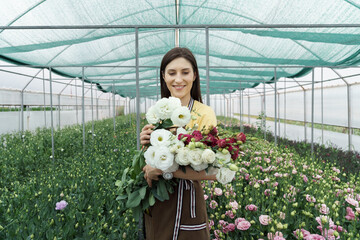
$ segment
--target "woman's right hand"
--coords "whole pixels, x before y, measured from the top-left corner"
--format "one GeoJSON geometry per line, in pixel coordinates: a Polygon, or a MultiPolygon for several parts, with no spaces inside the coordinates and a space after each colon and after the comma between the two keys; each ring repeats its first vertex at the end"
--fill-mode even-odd
{"type": "Polygon", "coordinates": [[[149,124],[145,125],[142,129],[142,130],[140,134],[140,144],[144,146],[145,145],[149,144],[150,142],[150,135],[153,131],[154,126],[152,124],[149,124]]]}

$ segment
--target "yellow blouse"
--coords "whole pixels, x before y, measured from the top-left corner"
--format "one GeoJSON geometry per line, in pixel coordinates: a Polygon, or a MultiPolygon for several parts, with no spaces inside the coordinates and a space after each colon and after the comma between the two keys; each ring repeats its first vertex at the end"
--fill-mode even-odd
{"type": "Polygon", "coordinates": [[[193,128],[195,124],[198,124],[197,130],[206,130],[213,127],[217,126],[217,121],[215,113],[212,108],[195,100],[191,112],[192,118],[188,124],[187,123],[186,128],[193,128]],[[196,119],[193,118],[195,117],[196,119]]]}

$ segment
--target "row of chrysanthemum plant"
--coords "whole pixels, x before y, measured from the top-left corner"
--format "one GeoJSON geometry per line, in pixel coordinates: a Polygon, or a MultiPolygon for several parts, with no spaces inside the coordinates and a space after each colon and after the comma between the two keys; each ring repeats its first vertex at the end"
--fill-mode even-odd
{"type": "Polygon", "coordinates": [[[136,145],[135,125],[129,123],[129,117],[119,117],[116,121],[116,129],[114,133],[112,119],[95,122],[94,131],[92,131],[91,123],[86,125],[86,145],[83,149],[82,126],[69,127],[55,132],[55,153],[52,157],[51,144],[51,133],[49,129],[41,129],[34,132],[17,133],[2,135],[0,141],[0,239],[120,239],[124,237],[131,239],[136,238],[136,224],[133,220],[131,213],[120,214],[121,210],[116,200],[115,181],[120,177],[125,166],[130,164],[136,145]]]}
{"type": "Polygon", "coordinates": [[[236,180],[226,186],[213,182],[211,184],[203,183],[205,191],[205,198],[208,205],[208,211],[212,237],[216,239],[269,239],[273,240],[292,239],[359,239],[360,225],[359,217],[360,213],[359,203],[360,199],[360,192],[359,177],[347,174],[332,164],[307,157],[303,157],[287,148],[279,148],[268,142],[248,135],[247,141],[244,145],[240,158],[237,163],[239,170],[236,176],[236,180]]]}

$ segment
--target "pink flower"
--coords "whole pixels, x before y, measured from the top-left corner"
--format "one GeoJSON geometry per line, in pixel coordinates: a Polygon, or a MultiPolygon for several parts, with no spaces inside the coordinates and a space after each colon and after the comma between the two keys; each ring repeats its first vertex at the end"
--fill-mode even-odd
{"type": "Polygon", "coordinates": [[[245,180],[247,180],[248,182],[250,175],[249,174],[245,174],[245,180]]]}
{"type": "Polygon", "coordinates": [[[351,198],[350,194],[345,200],[347,200],[345,201],[352,205],[356,207],[359,207],[359,202],[352,198],[351,198]]]}
{"type": "Polygon", "coordinates": [[[231,209],[237,210],[238,208],[238,203],[235,201],[231,202],[228,204],[233,208],[231,209]]]}
{"type": "Polygon", "coordinates": [[[302,236],[305,237],[311,235],[310,232],[304,229],[298,229],[294,231],[293,232],[293,233],[297,239],[298,239],[300,232],[304,235],[302,236]]]}
{"type": "Polygon", "coordinates": [[[210,208],[215,209],[218,205],[218,204],[215,200],[211,200],[210,205],[209,203],[210,208]]]}
{"type": "Polygon", "coordinates": [[[311,196],[308,194],[306,196],[306,200],[309,202],[316,202],[316,201],[315,197],[311,196]]]}
{"type": "Polygon", "coordinates": [[[220,196],[224,193],[223,192],[222,189],[218,188],[215,188],[214,191],[215,195],[220,196]]]}
{"type": "Polygon", "coordinates": [[[246,210],[251,211],[257,211],[257,206],[253,204],[249,204],[251,205],[247,205],[245,208],[246,210]]]}
{"type": "Polygon", "coordinates": [[[268,225],[271,221],[271,217],[267,215],[260,215],[259,218],[260,223],[263,225],[268,225]]]}
{"type": "Polygon", "coordinates": [[[68,204],[65,200],[61,200],[61,201],[56,203],[55,211],[56,210],[63,210],[68,204]]]}
{"type": "Polygon", "coordinates": [[[236,226],[238,230],[240,230],[244,231],[250,228],[251,226],[250,222],[246,220],[242,221],[240,221],[236,226]]]}
{"type": "Polygon", "coordinates": [[[278,186],[278,182],[274,182],[273,187],[274,187],[278,186]]]}
{"type": "Polygon", "coordinates": [[[236,139],[243,142],[244,144],[246,141],[246,135],[242,132],[240,132],[236,137],[236,139]]]}
{"type": "Polygon", "coordinates": [[[227,210],[229,211],[226,211],[225,215],[231,218],[232,220],[235,216],[232,210],[227,210]]]}
{"type": "Polygon", "coordinates": [[[275,236],[274,240],[286,240],[284,237],[280,236],[275,236]]]}
{"type": "Polygon", "coordinates": [[[206,201],[208,199],[208,195],[204,194],[204,200],[206,201]]]}
{"type": "Polygon", "coordinates": [[[223,232],[226,233],[230,232],[235,230],[236,227],[235,224],[231,223],[223,227],[223,232]]]}
{"type": "Polygon", "coordinates": [[[292,174],[297,174],[297,170],[295,169],[293,169],[292,172],[292,174]]]}
{"type": "Polygon", "coordinates": [[[244,218],[237,218],[235,221],[235,225],[237,225],[242,221],[246,221],[246,219],[244,218]]]}
{"type": "Polygon", "coordinates": [[[220,229],[219,231],[218,229],[214,231],[214,236],[215,234],[216,239],[219,239],[221,231],[220,233],[220,229]]]}
{"type": "Polygon", "coordinates": [[[355,208],[356,211],[359,215],[360,213],[360,208],[355,208]]]}
{"type": "Polygon", "coordinates": [[[271,190],[270,189],[266,189],[264,192],[265,196],[270,196],[270,192],[271,190]]]}
{"type": "Polygon", "coordinates": [[[303,175],[303,180],[306,184],[308,181],[308,179],[306,175],[303,175]]]}
{"type": "Polygon", "coordinates": [[[280,213],[279,218],[284,220],[286,215],[285,213],[281,212],[280,213]]]}
{"type": "Polygon", "coordinates": [[[226,147],[227,144],[226,139],[219,139],[217,142],[218,147],[222,148],[226,147]]]}
{"type": "Polygon", "coordinates": [[[316,234],[311,234],[305,237],[304,236],[304,240],[326,240],[323,236],[316,234]]]}
{"type": "Polygon", "coordinates": [[[214,227],[214,221],[213,220],[209,220],[209,228],[210,230],[213,225],[214,227]]]}
{"type": "Polygon", "coordinates": [[[325,205],[327,204],[321,204],[320,210],[319,208],[320,213],[324,214],[328,214],[329,212],[329,208],[325,205]]]}
{"type": "Polygon", "coordinates": [[[352,220],[355,220],[355,215],[352,209],[353,208],[347,207],[346,209],[347,215],[346,214],[345,218],[350,221],[352,220]]]}
{"type": "Polygon", "coordinates": [[[223,220],[219,220],[219,224],[223,227],[227,225],[229,223],[223,220]]]}
{"type": "Polygon", "coordinates": [[[340,173],[340,170],[335,167],[332,168],[333,170],[334,171],[337,173],[340,173]]]}

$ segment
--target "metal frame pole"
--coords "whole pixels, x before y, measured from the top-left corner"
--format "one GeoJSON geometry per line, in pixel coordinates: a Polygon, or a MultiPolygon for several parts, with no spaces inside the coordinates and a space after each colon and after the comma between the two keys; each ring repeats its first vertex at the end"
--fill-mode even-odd
{"type": "Polygon", "coordinates": [[[230,124],[229,125],[231,128],[232,124],[232,97],[230,92],[229,94],[229,103],[230,101],[229,107],[229,111],[230,115],[229,113],[230,119],[230,124]]]}
{"type": "Polygon", "coordinates": [[[277,75],[276,66],[274,69],[274,77],[275,89],[274,100],[275,110],[274,115],[275,119],[274,124],[275,128],[274,132],[275,144],[276,147],[277,143],[277,75]]]}
{"type": "Polygon", "coordinates": [[[24,92],[27,87],[35,78],[39,73],[40,73],[41,69],[36,75],[32,77],[32,78],[24,87],[21,91],[21,131],[23,134],[24,130],[24,110],[23,112],[24,106],[24,92]]]}
{"type": "Polygon", "coordinates": [[[61,120],[60,111],[60,96],[62,95],[58,94],[58,129],[59,131],[61,127],[60,124],[61,120]]]}
{"type": "Polygon", "coordinates": [[[305,88],[303,88],[304,92],[304,134],[305,142],[307,142],[307,124],[306,120],[307,122],[306,105],[306,92],[305,88]]]}
{"type": "Polygon", "coordinates": [[[209,85],[210,85],[209,74],[209,28],[207,27],[205,28],[206,38],[206,104],[210,106],[210,97],[209,99],[210,94],[209,85]]]}
{"type": "Polygon", "coordinates": [[[286,84],[287,80],[286,79],[288,78],[285,78],[284,93],[284,138],[286,138],[286,84]]]}
{"type": "Polygon", "coordinates": [[[322,146],[324,143],[324,125],[323,118],[324,114],[323,109],[323,67],[321,67],[321,122],[322,128],[321,126],[322,135],[321,140],[322,138],[322,146]]]}
{"type": "Polygon", "coordinates": [[[243,122],[244,105],[244,100],[243,98],[244,94],[244,90],[241,90],[241,118],[240,127],[240,131],[243,132],[244,130],[243,124],[244,120],[243,122]]]}
{"type": "Polygon", "coordinates": [[[42,69],[42,73],[43,77],[42,75],[43,81],[43,91],[44,107],[44,118],[45,128],[47,127],[46,114],[46,98],[45,94],[46,96],[45,91],[45,72],[44,74],[45,69],[42,69]]]}
{"type": "Polygon", "coordinates": [[[281,137],[281,136],[280,132],[281,134],[280,126],[281,128],[280,124],[281,126],[280,113],[280,95],[279,91],[277,95],[278,111],[278,136],[281,137]]]}
{"type": "Polygon", "coordinates": [[[250,121],[250,101],[249,88],[248,90],[248,123],[251,124],[250,121]]]}
{"type": "Polygon", "coordinates": [[[54,150],[54,132],[53,115],[53,103],[52,96],[53,98],[52,85],[52,70],[50,66],[49,69],[49,74],[50,90],[50,99],[51,115],[51,132],[52,148],[52,159],[54,164],[55,159],[54,150]]]}
{"type": "Polygon", "coordinates": [[[84,67],[82,67],[82,121],[83,137],[83,150],[85,154],[85,144],[86,144],[85,140],[86,136],[85,131],[85,107],[84,98],[85,94],[84,87],[84,67]]]}
{"type": "Polygon", "coordinates": [[[93,103],[93,86],[92,79],[90,80],[91,86],[91,106],[92,122],[92,134],[93,132],[92,137],[93,139],[94,137],[94,118],[93,103]]]}
{"type": "Polygon", "coordinates": [[[136,126],[137,134],[137,148],[139,151],[140,147],[140,112],[139,114],[140,106],[140,102],[139,77],[139,30],[136,26],[135,31],[135,44],[136,70],[136,104],[137,112],[136,110],[137,122],[136,126]]]}
{"type": "Polygon", "coordinates": [[[314,84],[314,78],[315,72],[313,67],[312,69],[312,81],[311,104],[311,152],[312,160],[314,157],[314,91],[315,93],[314,84]]]}
{"type": "Polygon", "coordinates": [[[78,104],[77,89],[77,79],[75,79],[75,97],[76,111],[76,123],[78,124],[79,123],[78,120],[78,104]]]}
{"type": "Polygon", "coordinates": [[[226,125],[226,106],[225,101],[226,99],[225,94],[225,90],[223,91],[223,95],[224,109],[224,125],[226,125]]]}
{"type": "Polygon", "coordinates": [[[113,124],[114,136],[116,133],[116,127],[115,129],[116,122],[115,117],[116,113],[115,104],[115,88],[114,81],[113,79],[112,94],[113,92],[112,98],[113,96],[113,124]]]}
{"type": "Polygon", "coordinates": [[[266,98],[265,83],[265,79],[263,84],[264,96],[264,111],[263,115],[264,123],[263,128],[264,126],[264,138],[266,141],[266,98]]]}

